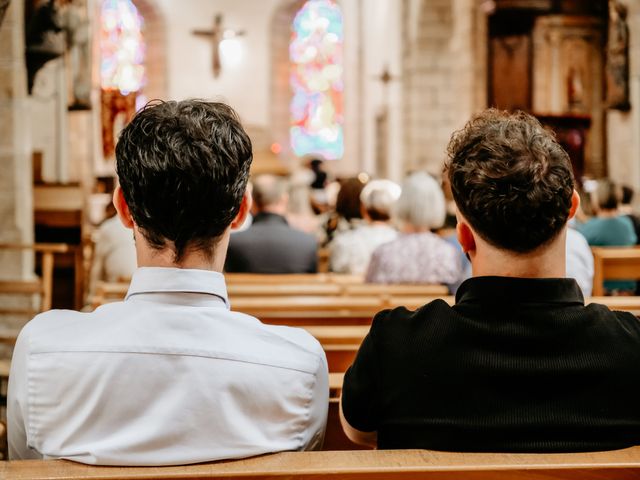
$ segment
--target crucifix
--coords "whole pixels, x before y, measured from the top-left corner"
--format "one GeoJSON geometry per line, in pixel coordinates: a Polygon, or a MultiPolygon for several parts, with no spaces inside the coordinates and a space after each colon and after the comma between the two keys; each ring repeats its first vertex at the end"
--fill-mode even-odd
{"type": "Polygon", "coordinates": [[[213,27],[211,30],[193,30],[192,33],[197,36],[205,37],[210,40],[213,48],[212,57],[212,64],[213,74],[216,78],[220,75],[221,69],[221,60],[220,55],[221,45],[224,40],[244,35],[246,31],[242,30],[238,30],[224,29],[222,25],[223,21],[223,17],[222,14],[216,14],[214,18],[213,27]]]}

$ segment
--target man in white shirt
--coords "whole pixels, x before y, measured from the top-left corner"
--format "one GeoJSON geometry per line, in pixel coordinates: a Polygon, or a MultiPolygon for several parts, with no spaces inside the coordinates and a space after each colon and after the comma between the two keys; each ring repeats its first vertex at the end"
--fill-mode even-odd
{"type": "Polygon", "coordinates": [[[116,465],[173,465],[242,457],[283,450],[314,449],[322,444],[328,408],[328,377],[326,359],[319,342],[302,330],[264,325],[255,318],[230,310],[222,271],[231,229],[242,224],[251,205],[245,191],[252,157],[251,144],[234,111],[224,104],[193,100],[150,104],[123,130],[115,152],[120,183],[113,196],[122,223],[134,232],[139,270],[134,275],[125,301],[105,305],[90,313],[53,310],[37,316],[22,330],[15,347],[8,394],[8,428],[10,459],[63,458],[91,464],[116,465]]]}

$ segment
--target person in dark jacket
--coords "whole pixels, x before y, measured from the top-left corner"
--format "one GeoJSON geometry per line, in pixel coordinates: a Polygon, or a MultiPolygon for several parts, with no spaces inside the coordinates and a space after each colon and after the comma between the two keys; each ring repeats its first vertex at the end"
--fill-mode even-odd
{"type": "Polygon", "coordinates": [[[231,238],[224,271],[231,272],[262,273],[315,273],[317,269],[317,242],[314,236],[295,229],[288,225],[286,218],[288,199],[286,179],[272,175],[261,175],[254,180],[252,194],[255,215],[252,224],[247,230],[233,234],[231,238]]]}

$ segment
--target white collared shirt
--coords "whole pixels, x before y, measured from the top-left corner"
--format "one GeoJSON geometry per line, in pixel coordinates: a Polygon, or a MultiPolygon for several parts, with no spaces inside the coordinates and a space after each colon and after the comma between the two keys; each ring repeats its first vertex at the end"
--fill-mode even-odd
{"type": "Polygon", "coordinates": [[[90,313],[55,310],[38,315],[22,329],[14,350],[8,394],[8,429],[10,458],[64,458],[91,464],[118,465],[158,465],[181,464],[251,456],[276,451],[320,448],[323,438],[328,406],[328,378],[326,358],[320,344],[304,330],[263,324],[251,316],[230,311],[223,276],[217,272],[160,268],[141,268],[135,272],[125,301],[102,306],[90,313]]]}

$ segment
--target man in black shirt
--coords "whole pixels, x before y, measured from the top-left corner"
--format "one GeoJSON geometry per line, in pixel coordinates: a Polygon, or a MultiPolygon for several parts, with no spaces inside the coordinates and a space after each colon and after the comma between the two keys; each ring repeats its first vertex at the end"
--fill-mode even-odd
{"type": "Polygon", "coordinates": [[[464,129],[454,134],[449,145],[446,171],[458,209],[457,237],[472,263],[473,277],[460,285],[453,308],[438,299],[413,312],[401,307],[377,314],[352,366],[346,371],[341,402],[341,421],[351,440],[384,448],[418,448],[458,451],[556,452],[616,449],[640,443],[640,324],[635,316],[598,305],[586,306],[576,281],[565,278],[565,250],[566,224],[579,205],[568,157],[552,136],[532,116],[522,113],[512,115],[491,109],[474,118],[464,129]]]}

